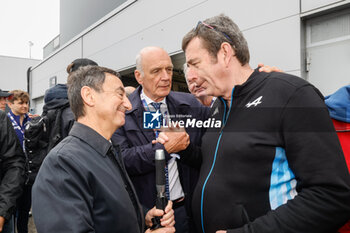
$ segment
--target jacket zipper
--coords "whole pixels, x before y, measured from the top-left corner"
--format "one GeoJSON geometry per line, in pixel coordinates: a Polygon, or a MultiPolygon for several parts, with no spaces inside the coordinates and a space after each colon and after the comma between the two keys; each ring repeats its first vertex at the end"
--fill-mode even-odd
{"type": "Polygon", "coordinates": [[[222,127],[217,143],[214,156],[213,162],[210,170],[206,178],[202,188],[201,199],[201,224],[203,233],[205,233],[204,226],[203,210],[204,196],[205,187],[210,177],[212,172],[215,165],[217,154],[219,146],[223,132],[223,130],[225,126],[231,110],[234,89],[233,87],[231,94],[231,99],[230,106],[226,117],[226,104],[225,99],[224,101],[222,97],[219,98],[223,101],[224,105],[224,106],[223,127],[222,127]]]}

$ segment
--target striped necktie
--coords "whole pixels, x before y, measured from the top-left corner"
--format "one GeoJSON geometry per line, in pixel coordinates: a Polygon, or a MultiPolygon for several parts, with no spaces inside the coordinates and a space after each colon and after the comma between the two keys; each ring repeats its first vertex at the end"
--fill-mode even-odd
{"type": "MultiPolygon", "coordinates": [[[[168,168],[167,164],[165,167],[165,176],[166,180],[165,189],[168,200],[170,200],[169,185],[168,168]]],[[[161,113],[162,113],[160,109],[160,108],[162,104],[161,102],[153,102],[151,103],[152,105],[155,109],[155,110],[160,112],[161,113]]],[[[160,122],[162,122],[163,116],[162,114],[160,117],[160,122]]],[[[158,137],[159,131],[156,132],[156,137],[158,137]]]]}

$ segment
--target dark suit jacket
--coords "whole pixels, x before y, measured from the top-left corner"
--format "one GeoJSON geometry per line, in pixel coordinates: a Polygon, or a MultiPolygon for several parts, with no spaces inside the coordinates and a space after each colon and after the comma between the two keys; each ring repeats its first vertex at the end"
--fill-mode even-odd
{"type": "MultiPolygon", "coordinates": [[[[129,97],[133,107],[130,111],[126,112],[125,125],[117,130],[112,138],[113,144],[119,144],[121,149],[125,165],[128,173],[134,185],[140,201],[146,208],[152,208],[155,204],[156,196],[155,173],[155,167],[154,158],[156,149],[164,149],[167,161],[172,157],[165,151],[164,147],[161,143],[152,144],[152,140],[156,139],[154,131],[143,128],[143,112],[145,111],[140,98],[141,86],[137,90],[132,93],[129,97]]],[[[198,167],[200,164],[200,151],[199,149],[201,142],[202,129],[186,129],[190,137],[191,142],[188,148],[184,151],[177,153],[182,157],[177,162],[180,180],[185,196],[187,212],[190,213],[191,197],[198,178],[198,167]]],[[[168,109],[171,115],[181,114],[184,115],[190,115],[194,118],[199,119],[206,119],[208,115],[209,109],[200,104],[191,94],[178,92],[170,92],[166,99],[168,109]]]]}

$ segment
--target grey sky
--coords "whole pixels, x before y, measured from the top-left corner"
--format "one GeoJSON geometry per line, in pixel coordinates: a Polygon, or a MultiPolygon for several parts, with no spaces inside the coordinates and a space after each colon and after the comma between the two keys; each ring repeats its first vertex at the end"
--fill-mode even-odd
{"type": "Polygon", "coordinates": [[[29,58],[29,41],[33,41],[33,45],[31,48],[31,57],[37,59],[42,59],[42,48],[56,36],[59,34],[59,0],[0,0],[0,55],[29,58]]]}

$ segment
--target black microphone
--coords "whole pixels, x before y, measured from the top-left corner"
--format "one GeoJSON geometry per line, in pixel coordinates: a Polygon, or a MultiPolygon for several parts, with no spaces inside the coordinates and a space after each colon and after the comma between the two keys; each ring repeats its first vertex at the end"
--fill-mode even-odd
{"type": "MultiPolygon", "coordinates": [[[[168,202],[166,195],[165,187],[166,185],[165,168],[166,164],[164,150],[162,149],[157,149],[155,154],[155,158],[156,178],[156,185],[157,195],[156,204],[156,208],[164,211],[166,206],[168,202]]],[[[153,224],[151,228],[153,231],[153,229],[157,229],[162,227],[160,223],[160,221],[161,217],[157,216],[151,219],[153,224]]]]}

